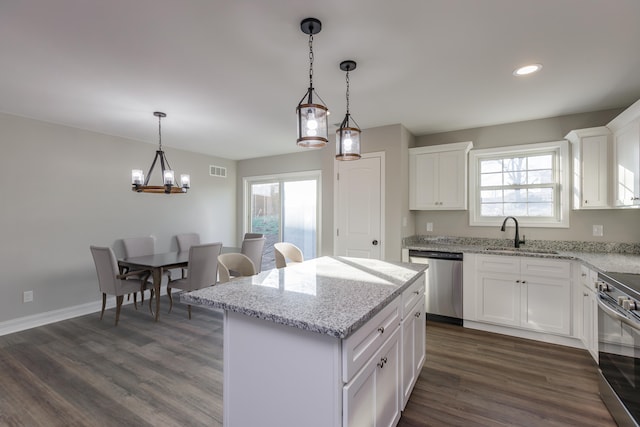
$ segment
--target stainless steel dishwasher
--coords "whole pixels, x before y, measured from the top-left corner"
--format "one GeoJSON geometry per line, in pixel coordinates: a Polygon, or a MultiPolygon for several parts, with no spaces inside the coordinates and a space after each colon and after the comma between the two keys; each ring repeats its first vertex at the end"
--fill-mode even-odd
{"type": "Polygon", "coordinates": [[[425,263],[429,265],[427,272],[426,293],[425,291],[427,318],[432,320],[462,325],[463,305],[462,283],[463,253],[431,251],[409,250],[409,261],[415,263],[425,263]]]}

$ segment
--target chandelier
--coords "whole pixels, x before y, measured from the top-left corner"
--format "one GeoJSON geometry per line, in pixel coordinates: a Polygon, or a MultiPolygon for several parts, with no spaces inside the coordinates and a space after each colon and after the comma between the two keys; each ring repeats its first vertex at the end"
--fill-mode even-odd
{"type": "Polygon", "coordinates": [[[297,145],[310,148],[323,147],[328,143],[328,125],[327,121],[328,109],[323,103],[322,99],[318,96],[313,87],[313,64],[314,60],[313,45],[313,35],[321,32],[321,22],[315,18],[306,18],[300,24],[302,32],[309,35],[309,86],[305,94],[299,103],[296,109],[298,126],[297,137],[297,145]],[[314,95],[318,99],[321,103],[314,99],[314,95]]]}
{"type": "Polygon", "coordinates": [[[186,174],[180,175],[180,186],[176,185],[174,172],[171,168],[162,147],[161,136],[161,119],[167,116],[162,112],[153,112],[154,116],[158,117],[159,141],[159,147],[157,151],[145,180],[143,170],[137,169],[132,170],[132,190],[136,192],[173,194],[180,193],[186,193],[190,186],[190,176],[186,174]],[[153,169],[159,159],[162,175],[163,185],[148,185],[153,169]]]}
{"type": "Polygon", "coordinates": [[[361,158],[360,151],[360,137],[361,131],[354,119],[351,117],[349,107],[349,91],[350,87],[349,72],[356,68],[356,62],[351,60],[347,60],[340,63],[340,69],[346,72],[346,114],[336,133],[336,160],[357,160],[361,158]],[[353,125],[349,122],[353,121],[353,125]]]}

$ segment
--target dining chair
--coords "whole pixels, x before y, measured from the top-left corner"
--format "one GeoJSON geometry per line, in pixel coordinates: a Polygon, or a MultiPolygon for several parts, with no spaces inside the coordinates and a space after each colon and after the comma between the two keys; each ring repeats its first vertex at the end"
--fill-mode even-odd
{"type": "MultiPolygon", "coordinates": [[[[155,238],[151,236],[146,236],[142,237],[123,238],[122,240],[124,248],[125,258],[153,255],[155,252],[155,238]]],[[[162,272],[170,280],[171,278],[171,273],[168,269],[162,272]]],[[[150,286],[151,297],[153,297],[153,288],[150,286]]],[[[144,302],[144,293],[142,292],[142,302],[144,302]]]]}
{"type": "Polygon", "coordinates": [[[264,237],[264,234],[260,233],[245,233],[243,239],[247,239],[260,238],[264,237]]]}
{"type": "MultiPolygon", "coordinates": [[[[191,246],[200,244],[200,235],[197,233],[184,233],[176,235],[177,245],[178,243],[178,249],[180,252],[184,251],[188,251],[191,246]]],[[[185,278],[187,274],[187,268],[182,268],[182,278],[185,278]]]]}
{"type": "Polygon", "coordinates": [[[102,306],[100,320],[102,320],[104,314],[107,294],[116,296],[116,310],[115,325],[118,326],[119,317],[123,300],[125,295],[133,293],[134,297],[134,306],[137,311],[137,301],[136,299],[137,291],[141,291],[146,285],[149,273],[144,271],[131,271],[124,274],[120,274],[118,264],[113,250],[109,247],[100,247],[91,245],[90,248],[94,261],[98,279],[100,291],[102,292],[102,306]]]}
{"type": "Polygon", "coordinates": [[[257,274],[253,261],[248,257],[240,253],[225,253],[227,254],[222,254],[218,257],[219,275],[219,283],[225,283],[236,277],[251,276],[257,274]]]}
{"type": "Polygon", "coordinates": [[[282,268],[294,263],[300,263],[304,261],[303,253],[298,247],[291,243],[285,242],[279,242],[274,244],[274,248],[276,268],[282,268]],[[289,260],[287,263],[287,259],[289,260]]]}
{"type": "MultiPolygon", "coordinates": [[[[218,272],[218,260],[222,247],[222,242],[213,243],[198,245],[192,245],[189,249],[189,254],[187,271],[188,271],[187,277],[174,280],[170,280],[167,286],[167,292],[170,302],[169,313],[171,312],[173,303],[172,293],[172,289],[179,289],[183,291],[191,291],[201,289],[216,284],[218,272]]],[[[191,305],[188,305],[188,314],[190,320],[191,318],[191,305]]]]}
{"type": "Polygon", "coordinates": [[[260,273],[261,271],[262,262],[264,246],[267,238],[262,237],[260,238],[245,238],[242,242],[241,249],[240,253],[247,256],[254,264],[256,273],[260,273]]]}

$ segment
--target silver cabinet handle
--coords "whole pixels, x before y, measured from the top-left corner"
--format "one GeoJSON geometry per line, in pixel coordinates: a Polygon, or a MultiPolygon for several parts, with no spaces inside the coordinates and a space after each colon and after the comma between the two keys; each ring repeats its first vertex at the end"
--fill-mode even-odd
{"type": "Polygon", "coordinates": [[[421,312],[417,312],[413,315],[417,318],[419,318],[421,316],[421,312]]]}
{"type": "Polygon", "coordinates": [[[377,366],[382,369],[387,362],[387,358],[385,357],[383,357],[379,360],[381,361],[377,363],[377,366]]]}
{"type": "Polygon", "coordinates": [[[384,329],[385,330],[383,326],[382,326],[378,328],[378,330],[381,334],[384,333],[384,329]]]}

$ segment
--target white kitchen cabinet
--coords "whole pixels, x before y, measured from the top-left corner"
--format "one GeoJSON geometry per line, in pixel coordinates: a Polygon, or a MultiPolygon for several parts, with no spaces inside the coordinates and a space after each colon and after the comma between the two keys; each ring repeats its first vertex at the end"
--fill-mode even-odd
{"type": "Polygon", "coordinates": [[[410,210],[467,210],[467,188],[468,152],[473,146],[473,142],[462,142],[458,143],[414,148],[409,149],[410,199],[410,210]]]}
{"type": "Polygon", "coordinates": [[[478,255],[476,259],[476,317],[478,321],[542,332],[546,332],[568,336],[571,332],[571,262],[533,257],[478,255]]]}
{"type": "Polygon", "coordinates": [[[595,289],[597,281],[597,272],[581,265],[581,275],[580,279],[581,283],[582,309],[582,331],[581,338],[584,346],[590,353],[596,362],[598,362],[598,348],[597,295],[595,289]]]}
{"type": "Polygon", "coordinates": [[[609,168],[611,132],[607,127],[596,127],[587,129],[573,130],[564,137],[572,143],[573,163],[573,209],[603,209],[611,207],[609,192],[610,187],[609,180],[610,175],[609,168]]]}
{"type": "Polygon", "coordinates": [[[401,354],[400,347],[400,329],[396,328],[387,341],[343,389],[343,426],[351,426],[392,427],[398,423],[401,414],[400,377],[401,354]]]}
{"type": "Polygon", "coordinates": [[[606,125],[613,133],[614,169],[614,205],[620,207],[627,207],[640,206],[640,99],[606,125]]]}
{"type": "Polygon", "coordinates": [[[406,406],[415,384],[418,378],[425,361],[426,318],[424,291],[419,296],[419,298],[406,314],[402,321],[402,349],[403,353],[402,362],[402,410],[406,406]]]}

